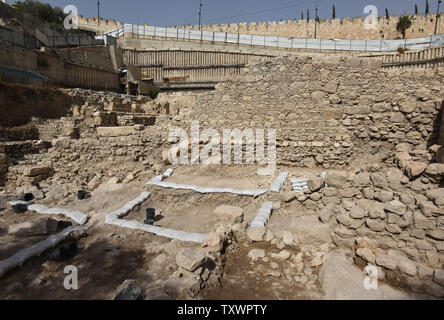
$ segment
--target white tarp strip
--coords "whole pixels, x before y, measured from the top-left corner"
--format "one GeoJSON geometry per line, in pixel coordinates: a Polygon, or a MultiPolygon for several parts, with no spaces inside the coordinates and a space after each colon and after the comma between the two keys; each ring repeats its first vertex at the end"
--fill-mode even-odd
{"type": "MultiPolygon", "coordinates": [[[[325,180],[325,177],[327,173],[326,171],[325,171],[321,173],[320,177],[324,180],[325,180]]],[[[328,187],[327,183],[325,183],[325,187],[328,187]]]]}
{"type": "Polygon", "coordinates": [[[131,201],[126,204],[121,208],[114,211],[110,213],[105,216],[105,224],[115,225],[121,227],[144,231],[155,234],[159,236],[163,236],[172,239],[176,239],[182,241],[201,243],[207,236],[207,234],[195,233],[175,230],[161,227],[143,224],[137,221],[120,219],[124,217],[130,213],[135,207],[143,202],[148,199],[151,194],[150,192],[142,192],[137,198],[131,201]]]}
{"type": "Polygon", "coordinates": [[[57,215],[63,215],[71,219],[77,223],[81,225],[85,224],[88,220],[88,216],[81,212],[74,210],[62,208],[51,208],[47,206],[39,204],[35,204],[27,202],[21,201],[12,201],[8,203],[12,206],[18,204],[26,204],[29,211],[30,210],[36,212],[40,214],[57,215]]]}
{"type": "Polygon", "coordinates": [[[230,193],[239,195],[257,197],[264,194],[269,191],[266,189],[254,189],[240,190],[229,188],[202,187],[201,186],[185,185],[168,182],[158,181],[154,181],[152,180],[145,184],[148,185],[152,185],[165,188],[171,188],[177,190],[177,189],[192,190],[201,193],[230,193]]]}
{"type": "Polygon", "coordinates": [[[173,174],[174,170],[170,168],[169,168],[161,175],[156,176],[150,181],[156,182],[160,182],[167,178],[168,178],[173,174]]]}
{"type": "Polygon", "coordinates": [[[118,219],[124,217],[135,208],[135,207],[143,202],[148,199],[151,193],[149,192],[142,192],[137,198],[127,203],[122,207],[112,212],[107,214],[105,217],[105,223],[109,223],[113,220],[118,219]]]}
{"type": "Polygon", "coordinates": [[[289,172],[283,172],[279,174],[279,175],[276,179],[271,185],[269,189],[271,193],[272,192],[276,192],[276,193],[280,192],[280,191],[286,180],[289,174],[289,172]]]}
{"type": "Polygon", "coordinates": [[[293,191],[297,192],[298,193],[303,192],[303,191],[308,189],[307,182],[308,184],[308,179],[306,178],[291,178],[290,180],[291,182],[293,191]]]}
{"type": "Polygon", "coordinates": [[[250,225],[250,227],[264,227],[268,222],[269,221],[273,206],[273,202],[269,201],[264,203],[259,210],[256,216],[253,220],[250,225]]]}
{"type": "Polygon", "coordinates": [[[73,226],[65,229],[61,232],[55,235],[50,236],[49,238],[38,243],[29,248],[20,251],[9,258],[0,261],[0,277],[4,275],[8,271],[18,266],[20,266],[27,260],[34,257],[39,256],[48,249],[53,248],[58,244],[67,238],[69,234],[76,231],[87,230],[87,227],[73,226]]]}
{"type": "Polygon", "coordinates": [[[165,179],[169,177],[173,174],[174,170],[171,168],[168,169],[164,172],[162,176],[164,180],[165,179]]]}

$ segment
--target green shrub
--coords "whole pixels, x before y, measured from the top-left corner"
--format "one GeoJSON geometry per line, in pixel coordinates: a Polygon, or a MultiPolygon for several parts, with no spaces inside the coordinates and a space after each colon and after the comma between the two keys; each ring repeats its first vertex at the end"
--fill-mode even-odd
{"type": "Polygon", "coordinates": [[[150,89],[148,94],[153,100],[156,99],[160,92],[160,89],[158,88],[152,88],[154,89],[150,89]]]}
{"type": "Polygon", "coordinates": [[[408,48],[399,47],[397,50],[399,54],[402,54],[409,50],[408,48]]]}

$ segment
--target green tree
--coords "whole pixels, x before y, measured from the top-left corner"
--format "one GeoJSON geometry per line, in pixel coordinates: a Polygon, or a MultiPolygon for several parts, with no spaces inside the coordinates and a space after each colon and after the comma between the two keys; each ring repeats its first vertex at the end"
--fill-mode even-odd
{"type": "Polygon", "coordinates": [[[309,10],[307,8],[307,22],[311,21],[310,20],[309,10]]]}
{"type": "Polygon", "coordinates": [[[49,24],[52,28],[59,30],[63,30],[63,22],[66,16],[67,16],[60,7],[51,7],[51,5],[43,3],[39,1],[29,0],[22,1],[18,1],[13,5],[17,11],[23,14],[25,21],[25,25],[27,24],[33,27],[41,27],[49,24]]]}
{"type": "Polygon", "coordinates": [[[304,20],[304,14],[302,10],[301,15],[301,20],[304,20]]]}
{"type": "Polygon", "coordinates": [[[385,8],[386,19],[389,20],[389,12],[387,8],[385,8]]]}
{"type": "Polygon", "coordinates": [[[336,12],[335,5],[333,5],[333,9],[331,10],[333,10],[332,15],[332,19],[335,19],[336,17],[336,12]]]}
{"type": "Polygon", "coordinates": [[[430,1],[426,0],[426,4],[425,15],[428,15],[430,10],[429,3],[429,2],[430,1]]]}
{"type": "Polygon", "coordinates": [[[419,14],[418,13],[418,7],[416,3],[415,5],[415,15],[419,14]]]}
{"type": "Polygon", "coordinates": [[[412,26],[412,21],[410,16],[408,15],[404,15],[399,18],[399,19],[396,26],[397,31],[401,33],[403,35],[403,39],[405,39],[406,34],[406,30],[412,26]]]}

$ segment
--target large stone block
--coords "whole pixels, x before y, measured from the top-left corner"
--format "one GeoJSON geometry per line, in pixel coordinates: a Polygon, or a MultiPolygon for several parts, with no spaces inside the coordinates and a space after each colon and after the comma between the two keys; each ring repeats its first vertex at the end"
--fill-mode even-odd
{"type": "Polygon", "coordinates": [[[23,174],[28,177],[32,177],[37,176],[46,175],[50,172],[51,168],[43,166],[32,166],[34,167],[29,167],[25,168],[23,174]]]}
{"type": "Polygon", "coordinates": [[[110,137],[127,136],[135,134],[137,132],[134,128],[133,126],[124,126],[122,127],[98,127],[97,130],[97,134],[102,137],[110,137]]]}
{"type": "Polygon", "coordinates": [[[206,260],[206,256],[201,252],[199,251],[186,248],[187,249],[183,249],[178,252],[175,258],[177,266],[182,267],[182,268],[191,272],[195,271],[198,268],[203,265],[206,260]]]}

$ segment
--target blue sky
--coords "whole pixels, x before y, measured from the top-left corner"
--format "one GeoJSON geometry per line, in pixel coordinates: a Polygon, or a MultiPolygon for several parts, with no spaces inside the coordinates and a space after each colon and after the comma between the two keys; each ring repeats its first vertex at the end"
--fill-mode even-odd
{"type": "MultiPolygon", "coordinates": [[[[270,21],[299,19],[303,10],[305,15],[306,9],[310,9],[310,17],[314,17],[315,4],[318,3],[318,13],[321,18],[331,18],[333,4],[336,6],[336,17],[346,17],[365,16],[363,12],[365,5],[375,5],[378,9],[378,15],[385,15],[385,8],[389,9],[390,14],[414,13],[415,3],[419,8],[419,12],[424,12],[426,0],[272,0],[202,0],[204,4],[202,16],[203,24],[211,24],[270,21]]],[[[111,18],[128,23],[138,23],[161,26],[190,24],[198,24],[199,0],[160,0],[156,1],[148,0],[101,0],[101,16],[107,19],[111,18]]],[[[77,5],[80,14],[87,16],[97,16],[97,0],[40,0],[52,5],[56,5],[62,8],[67,5],[77,5]]],[[[438,0],[429,0],[431,12],[436,12],[438,0]]],[[[440,9],[444,9],[443,3],[440,9]]],[[[9,4],[14,1],[8,0],[9,4]]]]}

